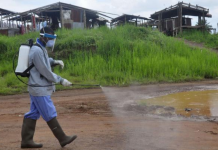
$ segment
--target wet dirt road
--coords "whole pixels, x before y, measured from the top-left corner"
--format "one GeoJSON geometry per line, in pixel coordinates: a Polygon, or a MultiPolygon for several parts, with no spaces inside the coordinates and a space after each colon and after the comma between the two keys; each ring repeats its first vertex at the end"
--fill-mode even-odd
{"type": "MultiPolygon", "coordinates": [[[[217,140],[218,136],[218,125],[215,120],[212,122],[198,119],[172,118],[168,116],[156,116],[148,115],[142,111],[124,109],[128,105],[134,102],[132,100],[146,97],[159,96],[169,93],[173,93],[182,91],[197,90],[201,87],[207,86],[217,88],[218,81],[202,81],[204,82],[199,82],[171,84],[164,84],[115,88],[95,89],[72,90],[56,92],[52,97],[58,113],[58,119],[64,131],[68,134],[77,134],[78,138],[71,144],[66,146],[65,148],[61,148],[57,141],[42,118],[38,119],[34,140],[44,144],[42,150],[58,150],[62,149],[67,150],[218,150],[218,144],[217,140]]],[[[29,110],[29,97],[27,93],[25,94],[10,96],[0,96],[0,150],[19,150],[21,138],[20,136],[23,114],[29,110]]]]}

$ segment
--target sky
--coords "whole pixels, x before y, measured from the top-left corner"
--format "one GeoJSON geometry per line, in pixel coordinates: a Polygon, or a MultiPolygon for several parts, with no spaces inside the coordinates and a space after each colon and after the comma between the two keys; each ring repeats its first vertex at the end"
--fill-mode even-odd
{"type": "MultiPolygon", "coordinates": [[[[95,10],[111,13],[116,14],[118,15],[113,15],[114,18],[120,15],[125,14],[138,15],[149,18],[151,14],[155,13],[155,12],[176,4],[180,1],[176,0],[61,0],[57,1],[53,0],[0,0],[0,8],[6,9],[17,12],[21,12],[51,4],[54,3],[61,1],[60,2],[66,3],[95,10]]],[[[190,3],[193,5],[198,5],[209,9],[211,15],[212,13],[212,18],[207,18],[207,21],[214,27],[212,28],[217,28],[218,18],[218,0],[184,0],[182,1],[186,3],[190,3]]],[[[198,19],[197,17],[189,16],[194,19],[192,21],[192,25],[195,25],[198,19]]]]}

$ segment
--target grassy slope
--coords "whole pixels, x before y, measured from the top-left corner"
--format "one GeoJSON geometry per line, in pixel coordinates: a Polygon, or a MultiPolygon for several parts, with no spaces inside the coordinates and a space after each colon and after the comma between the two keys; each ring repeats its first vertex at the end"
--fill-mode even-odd
{"type": "Polygon", "coordinates": [[[200,31],[194,30],[192,31],[184,31],[182,35],[178,35],[181,37],[185,39],[199,43],[204,43],[206,47],[211,48],[213,48],[218,49],[218,34],[212,34],[205,32],[205,33],[200,31]]]}
{"type": "MultiPolygon", "coordinates": [[[[218,65],[218,60],[216,54],[205,49],[203,50],[190,48],[183,43],[170,37],[167,37],[157,31],[144,28],[138,28],[131,26],[124,26],[112,30],[104,28],[89,30],[61,30],[57,31],[58,38],[56,43],[54,59],[63,59],[65,63],[65,67],[62,71],[58,66],[53,71],[63,77],[68,79],[74,83],[110,85],[119,85],[119,86],[131,84],[133,82],[144,83],[167,82],[177,82],[194,80],[198,80],[206,78],[213,78],[217,77],[218,73],[217,69],[218,65]]],[[[24,42],[29,38],[36,38],[39,33],[32,33],[24,36],[8,37],[0,36],[1,61],[0,74],[1,81],[0,90],[0,94],[11,94],[26,91],[26,86],[17,80],[12,71],[12,58],[14,53],[18,50],[19,44],[24,42]]],[[[58,86],[57,89],[63,89],[63,86],[58,86]]],[[[77,86],[71,88],[81,88],[77,86]]]]}

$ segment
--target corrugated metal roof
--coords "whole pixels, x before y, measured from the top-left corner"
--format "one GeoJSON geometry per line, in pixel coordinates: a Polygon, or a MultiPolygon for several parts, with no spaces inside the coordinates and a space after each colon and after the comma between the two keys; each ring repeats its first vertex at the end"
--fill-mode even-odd
{"type": "Polygon", "coordinates": [[[15,14],[17,12],[15,12],[1,8],[0,9],[0,15],[4,15],[15,14]]]}
{"type": "Polygon", "coordinates": [[[71,9],[74,8],[82,10],[85,10],[87,13],[98,14],[102,15],[109,18],[112,18],[108,16],[103,13],[102,13],[99,11],[94,10],[85,8],[70,4],[60,2],[56,2],[58,3],[55,3],[41,7],[34,9],[30,10],[20,13],[20,15],[26,15],[30,13],[34,13],[40,15],[40,13],[45,12],[51,10],[51,11],[60,10],[60,6],[64,7],[63,8],[63,10],[71,9]]]}

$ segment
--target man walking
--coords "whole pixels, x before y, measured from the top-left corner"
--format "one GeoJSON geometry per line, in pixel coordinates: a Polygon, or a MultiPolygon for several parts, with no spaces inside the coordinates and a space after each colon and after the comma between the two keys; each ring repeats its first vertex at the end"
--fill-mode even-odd
{"type": "Polygon", "coordinates": [[[57,120],[57,114],[56,109],[51,99],[51,94],[55,91],[55,87],[52,83],[59,83],[65,86],[71,86],[72,83],[65,79],[59,76],[52,72],[51,67],[56,65],[60,65],[63,69],[64,65],[63,61],[59,60],[54,60],[48,57],[48,53],[47,52],[46,47],[54,47],[56,36],[51,28],[45,27],[40,30],[40,37],[36,41],[36,45],[32,45],[29,55],[29,65],[34,64],[34,67],[30,70],[30,74],[28,84],[29,84],[28,89],[30,96],[30,111],[25,114],[24,116],[21,135],[22,139],[21,144],[21,148],[40,148],[43,146],[42,144],[34,143],[33,138],[35,130],[36,122],[41,115],[47,123],[54,135],[58,140],[61,146],[63,147],[68,144],[75,140],[77,137],[76,135],[72,136],[66,136],[62,129],[57,120]]]}

